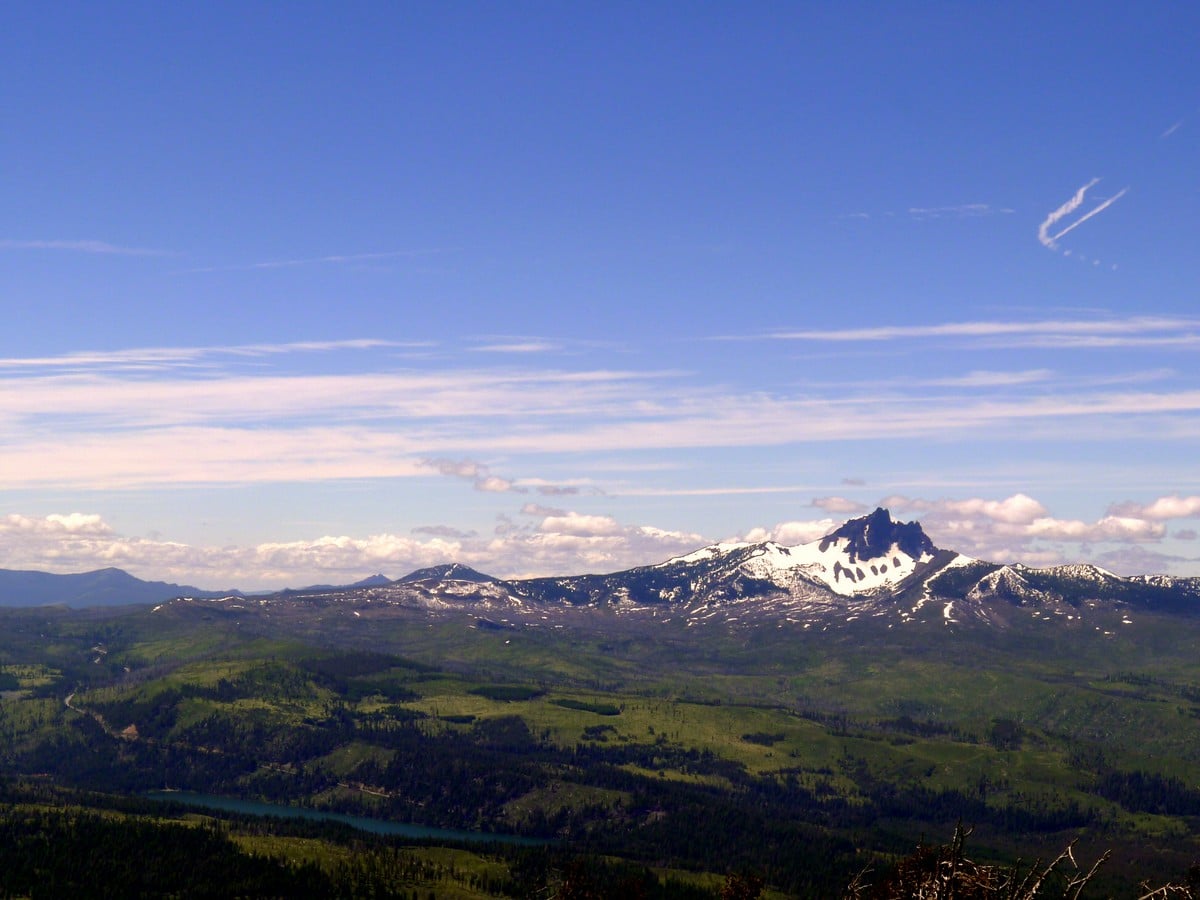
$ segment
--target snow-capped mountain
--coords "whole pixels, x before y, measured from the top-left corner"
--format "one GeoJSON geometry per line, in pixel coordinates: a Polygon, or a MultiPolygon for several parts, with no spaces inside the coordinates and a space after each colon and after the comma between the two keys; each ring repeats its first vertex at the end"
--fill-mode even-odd
{"type": "MultiPolygon", "coordinates": [[[[587,610],[668,623],[783,621],[825,628],[867,618],[894,625],[925,621],[949,625],[981,623],[1003,626],[1020,617],[1089,625],[1100,631],[1131,622],[1131,613],[1145,610],[1189,614],[1200,613],[1200,579],[1151,576],[1124,578],[1091,565],[1072,565],[1040,569],[986,562],[936,547],[917,522],[898,523],[883,509],[849,521],[818,540],[791,547],[772,542],[715,544],[660,563],[609,574],[501,580],[456,563],[419,570],[394,582],[305,594],[301,603],[329,605],[368,617],[399,608],[436,613],[466,613],[491,626],[541,625],[587,610]]],[[[289,598],[255,600],[265,608],[289,598]]]]}
{"type": "MultiPolygon", "coordinates": [[[[885,509],[878,509],[869,516],[852,520],[816,542],[789,547],[772,542],[753,544],[717,544],[666,562],[655,568],[668,568],[719,560],[733,561],[744,575],[773,583],[780,587],[791,587],[804,580],[821,584],[839,595],[850,596],[892,589],[921,572],[928,571],[938,560],[939,552],[917,523],[895,523],[885,509]]],[[[950,561],[943,556],[940,565],[950,561]]]]}

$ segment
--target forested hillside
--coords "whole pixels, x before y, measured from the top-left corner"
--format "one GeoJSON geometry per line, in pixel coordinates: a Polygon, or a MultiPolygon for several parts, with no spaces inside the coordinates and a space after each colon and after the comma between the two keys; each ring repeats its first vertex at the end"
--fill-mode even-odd
{"type": "MultiPolygon", "coordinates": [[[[154,896],[179,869],[168,843],[245,879],[246,895],[290,894],[293,882],[320,896],[404,896],[432,885],[437,896],[519,896],[566,879],[641,882],[646,896],[699,896],[758,879],[779,896],[834,897],[865,868],[881,874],[925,838],[948,839],[960,822],[973,828],[972,845],[985,862],[1052,857],[1073,841],[1085,857],[1112,853],[1092,888],[1123,891],[1145,879],[1183,879],[1198,855],[1197,667],[1174,619],[1140,616],[1135,640],[1114,641],[1048,631],[946,634],[937,645],[867,623],[851,635],[759,628],[638,632],[616,618],[586,631],[471,627],[470,621],[396,616],[363,643],[361,633],[308,618],[233,616],[182,606],[159,612],[34,610],[6,612],[0,652],[0,756],[5,774],[4,827],[26,863],[9,869],[9,895],[20,895],[60,858],[66,884],[80,846],[149,847],[144,896],[154,896]],[[372,836],[342,823],[238,818],[239,814],[156,804],[144,798],[166,789],[175,802],[205,803],[204,796],[246,799],[302,809],[469,832],[459,836],[372,836]],[[374,893],[351,894],[349,883],[374,885],[374,893]]],[[[111,882],[127,881],[126,852],[113,853],[111,882]]]]}

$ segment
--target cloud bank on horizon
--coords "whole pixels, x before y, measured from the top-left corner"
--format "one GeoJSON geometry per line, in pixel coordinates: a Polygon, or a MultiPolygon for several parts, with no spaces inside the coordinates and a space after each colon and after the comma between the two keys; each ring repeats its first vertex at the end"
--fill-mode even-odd
{"type": "MultiPolygon", "coordinates": [[[[413,528],[412,534],[324,535],[303,540],[216,547],[121,535],[98,514],[51,515],[38,518],[10,514],[0,519],[0,536],[9,555],[16,555],[35,568],[56,571],[82,571],[111,565],[154,574],[157,579],[248,589],[358,580],[364,573],[385,572],[395,578],[417,568],[455,561],[504,577],[616,571],[685,554],[716,540],[711,536],[622,523],[612,517],[526,504],[520,514],[485,535],[435,527],[413,528]]],[[[878,501],[898,517],[918,517],[938,545],[985,559],[1045,566],[1073,560],[1059,549],[1063,543],[1110,546],[1090,560],[1118,571],[1165,563],[1170,558],[1154,549],[1167,534],[1167,521],[1200,518],[1200,496],[1157,498],[1149,504],[1118,504],[1111,512],[1092,522],[1052,517],[1038,500],[1018,493],[1000,500],[974,498],[941,501],[891,495],[878,501]]],[[[844,517],[823,516],[782,522],[720,537],[721,543],[772,541],[789,547],[814,541],[834,530],[844,517]]],[[[816,510],[863,514],[870,505],[840,497],[823,497],[800,504],[816,510]]]]}
{"type": "MultiPolygon", "coordinates": [[[[404,342],[364,339],[271,346],[189,347],[0,360],[0,416],[8,439],[0,448],[0,490],[104,497],[151,494],[184,499],[206,491],[239,492],[274,485],[299,492],[321,485],[378,483],[383,491],[433,492],[454,513],[439,522],[429,517],[438,506],[390,512],[377,526],[408,519],[407,533],[358,529],[225,546],[128,536],[95,512],[11,513],[3,524],[3,565],[63,570],[118,565],[172,580],[258,587],[316,582],[383,569],[395,574],[453,559],[504,576],[610,570],[657,561],[717,540],[775,540],[789,545],[813,539],[878,503],[922,519],[936,540],[971,556],[1046,565],[1090,555],[1116,569],[1169,568],[1180,559],[1168,522],[1200,518],[1200,497],[1167,493],[1138,502],[1108,497],[1108,511],[1092,520],[1058,516],[1025,492],[954,499],[878,493],[888,467],[856,479],[833,467],[825,480],[804,484],[750,475],[743,459],[780,452],[825,455],[847,444],[897,457],[942,444],[965,456],[1045,455],[1045,447],[1062,442],[1098,453],[1120,441],[1186,444],[1200,432],[1200,392],[1170,368],[1084,374],[1053,369],[974,371],[934,378],[895,376],[885,383],[810,377],[771,391],[711,383],[701,372],[646,367],[606,368],[558,353],[540,365],[464,367],[465,348],[420,343],[440,360],[414,371],[404,342]],[[768,496],[814,513],[808,518],[710,524],[704,528],[661,524],[653,510],[768,496]],[[488,516],[459,519],[465,491],[496,498],[483,504],[488,516]],[[311,355],[341,358],[332,372],[316,373],[296,362],[311,355]],[[711,482],[737,470],[752,481],[734,486],[711,482]]],[[[787,332],[785,344],[901,342],[907,355],[953,354],[984,341],[995,361],[1067,339],[1091,354],[1113,352],[1105,338],[1177,342],[1198,327],[1190,318],[1131,318],[897,326],[833,332],[787,332]]],[[[1067,457],[1036,478],[1050,489],[1087,465],[1067,457]]],[[[925,486],[949,487],[964,477],[948,470],[925,486]]],[[[780,346],[780,335],[746,339],[768,348],[780,346]]],[[[1185,465],[1178,482],[1196,484],[1185,465]]]]}
{"type": "Polygon", "coordinates": [[[1038,564],[1091,559],[1118,571],[1200,574],[1199,367],[1195,94],[1200,7],[1129,8],[1081,22],[1071,9],[903,9],[806,6],[533,10],[475,7],[467,17],[434,4],[306,10],[145,8],[122,3],[65,17],[37,8],[0,10],[0,71],[16,112],[0,148],[11,182],[0,217],[0,296],[10,312],[0,342],[0,567],[72,571],[116,564],[146,578],[251,589],[346,580],[455,560],[501,576],[618,570],[733,539],[802,543],[879,504],[921,521],[937,543],[982,558],[1038,564]],[[1070,92],[1047,91],[1039,72],[1048,57],[1070,75],[1070,92]]]}

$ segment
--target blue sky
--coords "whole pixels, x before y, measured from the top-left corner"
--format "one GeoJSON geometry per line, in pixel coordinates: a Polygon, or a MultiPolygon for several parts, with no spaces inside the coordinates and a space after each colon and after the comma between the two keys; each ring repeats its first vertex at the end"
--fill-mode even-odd
{"type": "Polygon", "coordinates": [[[1200,574],[1200,395],[1196,249],[1200,235],[1200,11],[1187,4],[219,4],[12,4],[1,10],[0,297],[0,567],[72,571],[116,564],[140,576],[246,589],[352,579],[455,559],[500,575],[610,570],[663,559],[712,540],[773,538],[796,544],[883,502],[901,519],[920,518],[937,543],[986,558],[1040,564],[1089,559],[1121,572],[1200,574]]]}

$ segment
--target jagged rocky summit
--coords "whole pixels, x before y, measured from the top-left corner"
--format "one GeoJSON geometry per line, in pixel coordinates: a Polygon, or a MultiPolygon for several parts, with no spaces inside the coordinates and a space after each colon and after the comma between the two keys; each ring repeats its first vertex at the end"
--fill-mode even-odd
{"type": "Polygon", "coordinates": [[[366,584],[296,597],[230,598],[229,603],[264,608],[290,601],[330,607],[362,619],[407,609],[433,615],[468,614],[487,627],[553,624],[574,615],[603,614],[666,624],[792,622],[806,628],[840,626],[859,620],[878,620],[890,625],[930,622],[948,626],[983,623],[1002,627],[1023,618],[1090,628],[1109,634],[1132,622],[1133,613],[1196,614],[1200,609],[1200,579],[1159,576],[1121,577],[1089,564],[1038,569],[987,562],[935,546],[918,522],[895,522],[883,508],[851,520],[813,542],[788,547],[774,542],[715,544],[657,564],[606,574],[503,580],[454,563],[423,569],[387,584],[366,584]]]}

